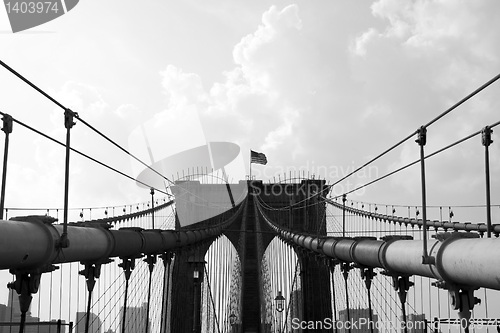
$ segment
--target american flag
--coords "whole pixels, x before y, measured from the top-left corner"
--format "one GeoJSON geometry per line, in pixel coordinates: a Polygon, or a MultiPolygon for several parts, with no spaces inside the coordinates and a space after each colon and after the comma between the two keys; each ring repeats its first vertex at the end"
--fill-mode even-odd
{"type": "Polygon", "coordinates": [[[265,155],[265,154],[257,152],[251,150],[251,163],[261,164],[266,165],[267,163],[267,159],[265,155]]]}

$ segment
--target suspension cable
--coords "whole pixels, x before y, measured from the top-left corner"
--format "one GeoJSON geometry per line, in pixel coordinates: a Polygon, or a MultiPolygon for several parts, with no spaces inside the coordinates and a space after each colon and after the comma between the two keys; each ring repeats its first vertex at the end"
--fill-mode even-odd
{"type": "MultiPolygon", "coordinates": [[[[85,125],[127,154],[169,182],[171,185],[173,182],[163,175],[129,152],[124,148],[108,137],[84,120],[77,114],[75,113],[75,117],[78,119],[85,125]]],[[[0,59],[0,65],[5,68],[38,92],[55,104],[64,110],[68,110],[65,106],[29,80],[18,72],[16,71],[0,59]]]]}
{"type": "Polygon", "coordinates": [[[66,109],[63,105],[49,95],[40,88],[27,79],[22,75],[9,66],[1,60],[0,61],[0,65],[2,66],[26,83],[45,97],[64,110],[66,109]]]}
{"type": "MultiPolygon", "coordinates": [[[[156,188],[134,178],[106,164],[97,160],[94,158],[74,148],[70,148],[70,150],[96,163],[117,173],[127,178],[137,182],[146,187],[153,188],[157,191],[169,196],[171,196],[171,194],[156,188]]],[[[14,118],[12,118],[13,121],[22,126],[53,142],[65,147],[65,144],[36,129],[14,118]]],[[[6,114],[0,111],[0,115],[4,115],[6,114]]]]}
{"type": "Polygon", "coordinates": [[[424,127],[428,127],[429,126],[443,117],[474,96],[495,82],[499,79],[500,79],[500,74],[498,74],[490,80],[465,97],[461,100],[445,111],[426,124],[424,127]]]}
{"type": "Polygon", "coordinates": [[[354,174],[365,167],[377,160],[407,141],[408,140],[412,138],[417,132],[418,131],[414,131],[406,137],[388,149],[378,155],[351,172],[345,176],[338,180],[332,184],[332,187],[342,181],[354,174]]]}
{"type": "MultiPolygon", "coordinates": [[[[386,178],[406,169],[420,162],[420,159],[418,159],[387,174],[355,188],[345,193],[345,194],[349,194],[364,188],[386,178]]],[[[483,130],[479,130],[465,137],[446,146],[424,157],[426,159],[434,156],[459,144],[460,144],[480,134],[483,130]]],[[[492,128],[500,124],[500,121],[497,121],[489,127],[492,128]]],[[[340,195],[332,198],[334,199],[342,196],[340,195]]]]}
{"type": "Polygon", "coordinates": [[[84,120],[77,114],[74,116],[79,120],[85,125],[102,137],[116,147],[149,169],[161,177],[165,180],[170,184],[173,184],[174,182],[154,169],[150,166],[124,148],[107,136],[84,120]]]}
{"type": "MultiPolygon", "coordinates": [[[[477,94],[495,82],[500,78],[500,73],[490,80],[458,102],[422,127],[426,128],[437,121],[477,94]]],[[[342,181],[356,173],[362,169],[380,158],[399,146],[408,140],[416,134],[419,130],[416,130],[406,137],[380,154],[373,158],[345,176],[333,183],[332,187],[342,181]]]]}

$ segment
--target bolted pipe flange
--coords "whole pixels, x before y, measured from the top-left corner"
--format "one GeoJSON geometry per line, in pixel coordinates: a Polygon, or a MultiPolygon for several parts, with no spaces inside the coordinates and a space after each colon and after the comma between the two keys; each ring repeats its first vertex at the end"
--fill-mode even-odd
{"type": "MultiPolygon", "coordinates": [[[[466,238],[479,238],[478,234],[466,232],[442,232],[435,235],[434,238],[441,242],[441,246],[440,246],[438,251],[435,256],[435,266],[438,273],[442,278],[448,285],[453,285],[454,283],[448,275],[443,267],[443,255],[446,249],[450,244],[456,240],[466,238]]],[[[445,285],[441,288],[448,289],[445,285]]]]}
{"type": "Polygon", "coordinates": [[[450,304],[453,308],[453,309],[458,311],[458,315],[462,323],[465,323],[465,331],[468,332],[469,330],[471,314],[473,309],[475,305],[481,303],[481,299],[474,296],[474,291],[479,288],[475,288],[468,286],[458,285],[451,283],[443,282],[445,283],[441,283],[441,287],[448,290],[450,304]]]}

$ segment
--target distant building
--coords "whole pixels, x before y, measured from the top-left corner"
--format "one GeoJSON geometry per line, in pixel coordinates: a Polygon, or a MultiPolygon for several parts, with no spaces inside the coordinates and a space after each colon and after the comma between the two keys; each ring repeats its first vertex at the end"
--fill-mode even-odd
{"type": "MultiPolygon", "coordinates": [[[[93,313],[90,313],[89,318],[89,333],[101,333],[101,330],[102,322],[98,316],[93,313]]],[[[76,320],[75,333],[85,333],[86,316],[86,312],[77,312],[76,316],[76,320]]]]}
{"type": "MultiPolygon", "coordinates": [[[[406,323],[407,331],[409,333],[425,333],[426,331],[426,323],[425,314],[409,314],[406,319],[406,323]]],[[[401,332],[404,332],[404,329],[401,329],[401,332]]]]}
{"type": "MultiPolygon", "coordinates": [[[[21,317],[19,301],[18,295],[11,288],[9,292],[7,305],[0,304],[0,322],[8,324],[5,326],[0,326],[0,333],[4,333],[17,332],[19,329],[19,325],[21,317]]],[[[49,322],[40,322],[39,317],[32,317],[29,309],[26,315],[26,324],[24,332],[27,333],[55,333],[58,324],[57,320],[52,320],[49,322]]],[[[66,326],[62,324],[60,332],[65,333],[66,331],[66,326]]],[[[61,323],[63,324],[66,322],[62,321],[61,323]]]]}
{"type": "MultiPolygon", "coordinates": [[[[0,322],[9,323],[13,324],[10,326],[4,326],[0,327],[0,333],[6,333],[11,331],[11,327],[17,329],[19,326],[21,315],[20,311],[19,298],[17,294],[11,289],[9,289],[8,302],[7,306],[1,304],[0,311],[0,322]]],[[[38,326],[26,325],[24,332],[27,333],[38,333],[38,326]]],[[[38,322],[39,318],[31,316],[31,312],[28,310],[26,317],[26,323],[31,323],[38,322]]],[[[16,331],[13,328],[12,331],[16,331]]]]}
{"type": "MultiPolygon", "coordinates": [[[[2,304],[0,304],[0,322],[2,322],[3,323],[8,321],[8,308],[6,305],[2,304]]],[[[4,326],[0,326],[0,333],[4,333],[5,332],[5,328],[4,326]]]]}
{"type": "Polygon", "coordinates": [[[378,325],[378,315],[372,313],[372,321],[370,321],[370,313],[369,309],[366,308],[362,309],[350,309],[348,314],[347,309],[339,311],[339,315],[337,319],[336,327],[338,328],[338,332],[346,333],[349,332],[348,326],[349,324],[351,328],[350,332],[355,333],[370,332],[370,327],[373,326],[373,332],[379,332],[378,325]]]}
{"type": "MultiPolygon", "coordinates": [[[[126,307],[125,329],[125,333],[145,332],[146,323],[147,317],[146,318],[147,313],[147,309],[148,303],[143,303],[142,307],[126,307]]],[[[121,307],[120,312],[120,331],[121,333],[121,328],[123,324],[123,307],[121,307]]],[[[148,333],[151,331],[151,327],[150,322],[148,328],[148,333]]]]}

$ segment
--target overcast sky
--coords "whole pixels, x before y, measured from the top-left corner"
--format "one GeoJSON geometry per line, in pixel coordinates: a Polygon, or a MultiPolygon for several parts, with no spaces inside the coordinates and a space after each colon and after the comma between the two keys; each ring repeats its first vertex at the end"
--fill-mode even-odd
{"type": "MultiPolygon", "coordinates": [[[[268,166],[252,165],[254,175],[265,180],[296,170],[307,170],[333,182],[410,134],[500,72],[500,2],[496,0],[454,1],[449,0],[307,1],[108,1],[82,1],[70,12],[48,23],[20,33],[12,34],[5,10],[0,10],[0,58],[34,82],[94,126],[150,163],[209,141],[227,141],[240,145],[241,153],[237,159],[246,169],[244,173],[231,172],[230,177],[234,182],[248,174],[249,149],[266,153],[268,166]],[[134,136],[141,127],[145,130],[152,154],[134,136]]],[[[15,125],[11,139],[6,207],[62,207],[64,149],[15,125]]],[[[484,205],[484,158],[480,138],[475,138],[427,162],[429,205],[484,205]]],[[[73,154],[71,161],[70,207],[104,206],[149,200],[149,190],[139,188],[131,181],[73,154]]],[[[60,140],[64,140],[63,112],[4,69],[0,68],[0,110],[60,140]]],[[[426,152],[431,152],[500,119],[500,86],[500,81],[429,128],[426,152]]],[[[420,201],[419,170],[416,166],[349,198],[380,203],[418,205],[420,201]]],[[[120,152],[78,123],[72,130],[72,146],[135,177],[141,169],[120,152]]],[[[420,157],[418,146],[413,139],[334,191],[338,195],[420,157]]],[[[493,203],[500,202],[500,130],[496,128],[491,153],[493,203]]]]}

